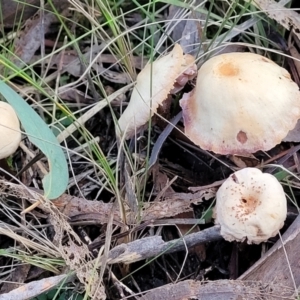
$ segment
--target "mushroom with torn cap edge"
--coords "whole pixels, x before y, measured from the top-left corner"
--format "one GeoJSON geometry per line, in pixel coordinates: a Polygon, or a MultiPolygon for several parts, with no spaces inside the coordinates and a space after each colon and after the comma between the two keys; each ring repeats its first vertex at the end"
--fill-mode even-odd
{"type": "Polygon", "coordinates": [[[273,175],[266,173],[262,173],[259,169],[253,168],[244,168],[230,175],[221,186],[217,192],[216,197],[216,205],[214,211],[215,222],[221,226],[221,234],[226,241],[242,241],[246,240],[249,244],[254,243],[258,244],[276,235],[283,225],[287,215],[287,203],[284,191],[281,185],[273,175]]]}
{"type": "Polygon", "coordinates": [[[14,153],[17,149],[19,145],[21,140],[21,136],[20,125],[19,120],[12,106],[5,102],[0,101],[0,137],[1,135],[0,144],[0,159],[6,158],[14,153]]]}
{"type": "Polygon", "coordinates": [[[298,85],[292,81],[290,73],[267,58],[257,54],[249,53],[226,53],[212,58],[205,62],[199,70],[195,89],[190,94],[184,94],[180,102],[182,108],[186,135],[197,145],[204,149],[220,154],[242,154],[253,153],[259,150],[269,150],[282,141],[291,129],[295,127],[297,121],[300,117],[300,94],[298,85]]]}
{"type": "Polygon", "coordinates": [[[135,85],[128,105],[118,121],[118,126],[116,126],[116,131],[117,137],[124,133],[126,139],[133,137],[135,133],[139,131],[141,127],[147,123],[150,118],[156,113],[158,108],[170,93],[175,93],[182,89],[188,80],[190,80],[196,76],[197,72],[197,68],[195,64],[195,58],[188,54],[184,55],[181,46],[176,43],[172,51],[166,55],[149,64],[141,71],[137,77],[137,81],[135,85]]]}

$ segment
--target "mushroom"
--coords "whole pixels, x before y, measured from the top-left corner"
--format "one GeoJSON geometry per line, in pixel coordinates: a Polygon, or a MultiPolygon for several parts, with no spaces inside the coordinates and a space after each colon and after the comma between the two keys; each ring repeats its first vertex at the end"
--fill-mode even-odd
{"type": "Polygon", "coordinates": [[[182,89],[186,82],[196,76],[197,70],[194,57],[190,55],[184,55],[181,46],[175,43],[173,50],[168,54],[158,59],[151,64],[149,64],[141,71],[137,77],[137,81],[131,96],[130,102],[118,121],[118,125],[116,131],[118,136],[124,132],[126,140],[127,139],[131,138],[142,126],[146,124],[151,117],[156,113],[158,108],[167,97],[169,93],[175,93],[182,89]]]}
{"type": "Polygon", "coordinates": [[[216,224],[221,225],[221,234],[225,240],[232,241],[244,241],[246,238],[248,243],[259,243],[265,241],[271,237],[275,236],[283,225],[287,214],[287,204],[285,194],[281,185],[275,177],[271,174],[263,173],[258,169],[254,168],[246,168],[238,171],[229,176],[225,182],[221,186],[217,192],[216,199],[216,204],[214,212],[216,224]]]}
{"type": "Polygon", "coordinates": [[[186,135],[196,144],[205,150],[209,150],[219,154],[242,154],[253,153],[259,150],[268,150],[280,143],[290,130],[294,128],[300,116],[300,94],[298,85],[292,81],[289,73],[283,68],[263,56],[251,53],[226,53],[212,58],[205,62],[199,70],[195,89],[189,94],[185,94],[180,102],[182,108],[186,135]]]}
{"type": "Polygon", "coordinates": [[[18,147],[21,140],[21,136],[20,125],[18,118],[13,108],[7,103],[0,101],[0,137],[1,135],[0,144],[0,159],[6,158],[15,152],[18,147]]]}

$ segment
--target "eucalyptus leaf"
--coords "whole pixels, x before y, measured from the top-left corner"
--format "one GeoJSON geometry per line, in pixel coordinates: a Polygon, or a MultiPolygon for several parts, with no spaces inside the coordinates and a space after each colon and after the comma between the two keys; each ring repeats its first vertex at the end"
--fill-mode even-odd
{"type": "Polygon", "coordinates": [[[43,179],[44,196],[48,199],[55,199],[65,192],[69,179],[67,162],[63,151],[61,147],[53,133],[42,119],[21,96],[18,95],[15,91],[2,81],[0,81],[0,92],[6,100],[14,109],[25,131],[28,135],[29,140],[44,153],[48,160],[50,171],[43,179]]]}

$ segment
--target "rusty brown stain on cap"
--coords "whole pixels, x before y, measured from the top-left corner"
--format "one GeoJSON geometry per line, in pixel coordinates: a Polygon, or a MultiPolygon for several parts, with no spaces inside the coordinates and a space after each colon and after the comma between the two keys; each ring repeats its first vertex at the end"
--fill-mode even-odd
{"type": "Polygon", "coordinates": [[[241,131],[239,131],[237,135],[237,140],[242,144],[246,143],[248,139],[247,136],[247,134],[245,132],[241,131]]]}
{"type": "Polygon", "coordinates": [[[232,63],[230,62],[226,62],[228,63],[223,63],[219,66],[218,71],[220,75],[225,76],[235,76],[239,73],[239,69],[232,63]]]}

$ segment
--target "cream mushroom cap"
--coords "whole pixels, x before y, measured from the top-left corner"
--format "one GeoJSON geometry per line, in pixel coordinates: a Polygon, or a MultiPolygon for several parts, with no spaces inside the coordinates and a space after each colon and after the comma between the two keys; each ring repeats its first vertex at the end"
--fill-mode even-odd
{"type": "Polygon", "coordinates": [[[263,56],[251,53],[227,53],[212,58],[205,62],[199,70],[196,87],[192,93],[186,94],[180,102],[182,108],[186,135],[196,144],[205,150],[209,150],[219,154],[240,154],[253,153],[259,150],[268,150],[280,143],[290,130],[294,128],[298,119],[300,119],[300,94],[298,85],[292,81],[289,73],[283,68],[263,56]]]}
{"type": "Polygon", "coordinates": [[[259,169],[253,168],[245,168],[234,173],[222,184],[217,193],[215,211],[216,224],[221,225],[221,234],[225,240],[232,241],[244,241],[246,238],[248,243],[259,243],[265,241],[271,237],[275,236],[283,225],[287,214],[287,203],[284,191],[281,185],[273,175],[266,173],[262,173],[259,169]]]}
{"type": "Polygon", "coordinates": [[[0,101],[0,155],[0,159],[6,158],[12,154],[16,151],[19,145],[21,140],[21,136],[20,125],[19,120],[12,106],[7,103],[0,101]]]}
{"type": "Polygon", "coordinates": [[[170,92],[176,93],[180,88],[179,86],[186,83],[186,81],[196,76],[197,70],[194,57],[188,54],[184,55],[181,46],[176,43],[172,51],[166,55],[147,65],[139,74],[128,105],[118,121],[116,132],[119,137],[121,133],[125,134],[126,139],[131,138],[154,114],[170,92]],[[179,82],[175,82],[177,78],[179,78],[179,82]],[[183,73],[186,77],[182,77],[183,73]]]}

